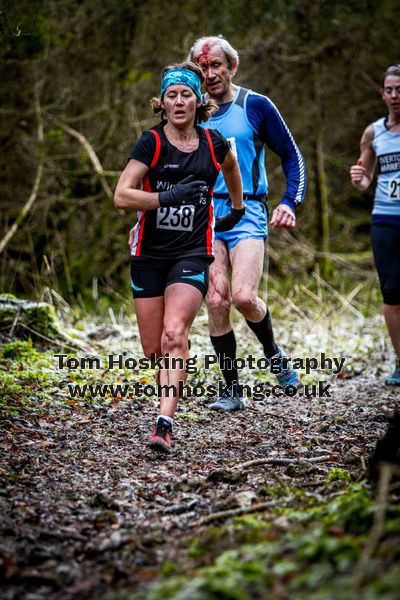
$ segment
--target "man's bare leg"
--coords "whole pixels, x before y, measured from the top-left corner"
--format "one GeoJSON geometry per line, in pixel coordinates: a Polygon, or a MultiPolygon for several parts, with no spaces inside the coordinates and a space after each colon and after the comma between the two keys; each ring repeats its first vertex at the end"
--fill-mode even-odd
{"type": "MultiPolygon", "coordinates": [[[[220,368],[229,391],[226,397],[226,404],[231,406],[228,396],[237,396],[238,372],[234,362],[236,358],[236,340],[230,318],[231,300],[231,294],[229,280],[229,267],[230,267],[228,250],[223,242],[216,240],[215,245],[215,261],[210,265],[209,278],[209,288],[206,300],[207,304],[209,323],[210,338],[219,362],[220,368]]],[[[211,408],[220,408],[218,402],[211,405],[211,408]]],[[[242,402],[238,401],[238,409],[242,402]]]]}

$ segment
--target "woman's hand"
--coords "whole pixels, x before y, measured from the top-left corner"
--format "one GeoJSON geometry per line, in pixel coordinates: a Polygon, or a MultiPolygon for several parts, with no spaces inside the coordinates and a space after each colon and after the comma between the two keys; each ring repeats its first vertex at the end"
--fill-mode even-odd
{"type": "Polygon", "coordinates": [[[371,181],[370,175],[364,165],[362,158],[359,158],[356,165],[350,166],[350,175],[352,183],[355,187],[361,190],[367,189],[371,181]]]}
{"type": "Polygon", "coordinates": [[[361,139],[360,148],[361,151],[360,156],[356,164],[350,167],[350,174],[352,185],[362,192],[367,189],[372,181],[376,162],[376,156],[372,145],[374,138],[374,129],[372,125],[369,125],[364,132],[361,139]]]}
{"type": "Polygon", "coordinates": [[[201,180],[197,180],[193,181],[193,175],[190,175],[167,191],[159,192],[159,201],[160,207],[178,206],[191,204],[192,205],[197,205],[202,202],[203,198],[206,202],[206,195],[208,192],[208,188],[206,182],[201,180]]]}

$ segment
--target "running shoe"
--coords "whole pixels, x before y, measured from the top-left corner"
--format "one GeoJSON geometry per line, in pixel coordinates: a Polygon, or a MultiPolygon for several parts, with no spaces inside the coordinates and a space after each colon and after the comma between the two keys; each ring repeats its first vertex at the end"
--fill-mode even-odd
{"type": "MultiPolygon", "coordinates": [[[[282,387],[293,386],[297,388],[300,386],[300,379],[297,371],[293,369],[291,361],[284,361],[283,364],[288,368],[282,368],[280,373],[276,374],[278,382],[282,387]]],[[[281,348],[278,347],[278,353],[269,360],[274,360],[275,367],[278,364],[276,360],[278,358],[284,359],[286,356],[281,348]]]]}
{"type": "Polygon", "coordinates": [[[238,394],[224,394],[215,402],[209,405],[208,408],[212,410],[228,411],[241,410],[245,409],[245,403],[242,397],[238,394]]]}
{"type": "Polygon", "coordinates": [[[172,430],[172,425],[167,421],[161,417],[159,417],[156,426],[152,431],[151,435],[149,439],[149,445],[151,449],[167,453],[171,452],[171,445],[170,445],[172,430]]]}
{"type": "Polygon", "coordinates": [[[387,385],[394,386],[400,386],[400,360],[397,360],[395,364],[395,368],[391,376],[385,380],[385,384],[387,385]]]}

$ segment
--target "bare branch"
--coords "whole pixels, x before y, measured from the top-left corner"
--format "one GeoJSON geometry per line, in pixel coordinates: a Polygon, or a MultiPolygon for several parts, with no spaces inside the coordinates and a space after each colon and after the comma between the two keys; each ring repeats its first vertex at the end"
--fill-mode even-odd
{"type": "Polygon", "coordinates": [[[61,121],[58,118],[52,117],[60,126],[63,130],[79,141],[82,145],[87,153],[92,164],[96,172],[99,176],[104,191],[108,198],[112,199],[113,195],[112,191],[105,177],[103,168],[97,155],[93,147],[82,133],[72,128],[61,121]]]}
{"type": "Polygon", "coordinates": [[[380,473],[378,494],[377,503],[374,515],[374,519],[369,538],[356,566],[353,578],[353,586],[355,590],[359,590],[366,575],[369,564],[373,554],[377,547],[384,527],[384,522],[389,490],[389,486],[393,471],[392,465],[388,463],[383,463],[380,469],[380,473]]]}
{"type": "Polygon", "coordinates": [[[2,253],[9,242],[17,231],[20,225],[31,208],[36,199],[39,189],[43,173],[44,157],[44,148],[43,121],[40,102],[40,88],[43,82],[36,82],[34,93],[35,97],[35,110],[37,119],[38,133],[39,161],[33,186],[32,191],[26,203],[13,224],[1,241],[0,244],[0,254],[2,253]]]}
{"type": "Polygon", "coordinates": [[[267,464],[272,465],[288,465],[306,463],[313,463],[330,462],[331,458],[329,455],[323,455],[323,456],[307,458],[293,459],[295,458],[274,458],[256,459],[242,463],[236,466],[235,469],[240,470],[255,466],[267,464]]]}

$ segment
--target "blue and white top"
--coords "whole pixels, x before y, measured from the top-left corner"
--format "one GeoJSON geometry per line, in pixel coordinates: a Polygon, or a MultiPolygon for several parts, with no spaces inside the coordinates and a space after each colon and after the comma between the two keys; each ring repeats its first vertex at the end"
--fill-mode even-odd
{"type": "Polygon", "coordinates": [[[380,119],[373,123],[374,135],[372,146],[377,158],[378,174],[372,214],[373,216],[373,222],[394,222],[398,223],[400,219],[400,132],[390,132],[386,126],[386,117],[380,119]]]}
{"type": "MultiPolygon", "coordinates": [[[[290,131],[277,108],[269,98],[244,88],[239,87],[232,101],[219,106],[219,110],[203,125],[210,129],[217,129],[230,143],[232,149],[238,160],[243,182],[243,192],[245,197],[256,197],[268,194],[268,183],[265,165],[265,144],[281,158],[282,166],[287,182],[286,191],[281,201],[294,209],[304,198],[306,187],[306,177],[304,160],[290,131]]],[[[215,198],[229,195],[221,172],[214,187],[215,198]]]]}

